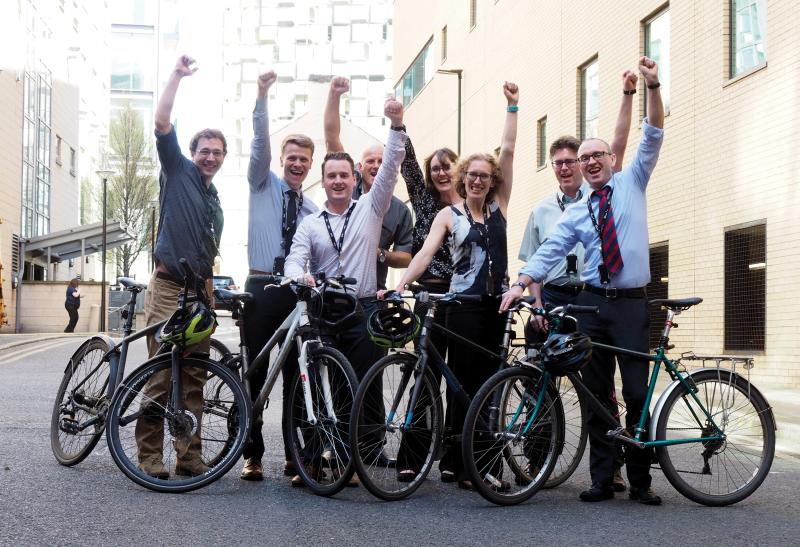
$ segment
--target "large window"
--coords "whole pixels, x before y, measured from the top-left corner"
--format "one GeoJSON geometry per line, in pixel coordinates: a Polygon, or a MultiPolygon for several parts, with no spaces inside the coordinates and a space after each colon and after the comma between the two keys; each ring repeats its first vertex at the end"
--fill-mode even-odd
{"type": "MultiPolygon", "coordinates": [[[[669,273],[669,242],[662,242],[651,245],[649,253],[651,281],[647,286],[647,299],[668,299],[669,273]]],[[[650,323],[649,334],[649,348],[657,347],[666,319],[666,311],[657,306],[650,306],[648,311],[650,323]]]]}
{"type": "Polygon", "coordinates": [[[724,351],[761,351],[765,350],[766,250],[766,225],[763,220],[758,223],[742,227],[727,228],[725,234],[724,309],[724,351]]]}
{"type": "Polygon", "coordinates": [[[419,93],[422,89],[431,79],[434,72],[433,61],[433,57],[430,52],[430,48],[432,41],[430,39],[423,49],[399,81],[395,88],[395,95],[404,105],[408,105],[419,93]]]}
{"type": "Polygon", "coordinates": [[[154,39],[152,30],[139,32],[120,32],[115,30],[112,36],[111,83],[111,90],[138,91],[152,91],[154,87],[152,72],[152,61],[154,57],[154,39]]]}
{"type": "Polygon", "coordinates": [[[50,229],[51,139],[51,101],[52,89],[50,72],[43,68],[38,75],[29,71],[24,74],[23,139],[22,190],[21,216],[22,236],[32,237],[48,233],[50,229]]]}
{"type": "Polygon", "coordinates": [[[598,60],[594,59],[580,69],[580,84],[581,88],[580,97],[580,123],[579,132],[581,140],[598,136],[599,106],[599,71],[598,60]]]}
{"type": "Polygon", "coordinates": [[[766,54],[766,27],[767,19],[766,0],[731,0],[730,29],[730,76],[733,77],[765,63],[767,59],[766,54]]]}
{"type": "Polygon", "coordinates": [[[547,118],[546,116],[538,120],[537,125],[537,166],[540,168],[546,167],[548,159],[547,154],[548,149],[547,144],[547,118]]]}
{"type": "MultiPolygon", "coordinates": [[[[665,112],[669,113],[670,92],[670,10],[666,8],[647,21],[645,25],[645,55],[657,62],[659,80],[661,84],[660,90],[664,106],[665,112]]],[[[645,107],[647,95],[645,93],[645,107]]]]}

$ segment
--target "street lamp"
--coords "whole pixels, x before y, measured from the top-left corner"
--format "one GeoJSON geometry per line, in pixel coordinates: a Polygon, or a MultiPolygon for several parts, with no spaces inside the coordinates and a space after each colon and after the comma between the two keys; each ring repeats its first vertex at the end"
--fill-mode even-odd
{"type": "Polygon", "coordinates": [[[107,181],[115,172],[109,169],[100,169],[95,172],[102,179],[102,240],[101,261],[102,265],[101,282],[100,326],[99,331],[104,333],[106,329],[106,290],[105,286],[106,280],[106,263],[107,241],[107,181]]]}
{"type": "Polygon", "coordinates": [[[148,202],[148,207],[150,211],[150,252],[149,271],[151,274],[155,267],[155,258],[154,253],[155,249],[156,221],[155,216],[159,201],[155,199],[148,202]]]}
{"type": "Polygon", "coordinates": [[[461,137],[462,99],[462,77],[463,69],[439,69],[435,72],[442,74],[457,75],[458,79],[458,99],[457,122],[457,155],[461,157],[461,137]]]}

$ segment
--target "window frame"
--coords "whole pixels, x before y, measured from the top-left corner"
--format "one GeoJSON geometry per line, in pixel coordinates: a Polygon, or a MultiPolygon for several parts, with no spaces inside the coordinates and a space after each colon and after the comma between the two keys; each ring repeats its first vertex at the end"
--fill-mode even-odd
{"type": "Polygon", "coordinates": [[[598,135],[587,135],[585,129],[587,125],[587,121],[599,121],[599,108],[600,104],[599,97],[599,55],[594,55],[578,68],[578,81],[579,89],[578,98],[579,96],[578,131],[579,139],[582,141],[590,137],[594,137],[598,135]],[[586,76],[591,65],[597,65],[597,86],[598,90],[597,111],[596,115],[590,120],[586,117],[587,85],[587,80],[586,76]]]}
{"type": "Polygon", "coordinates": [[[727,4],[728,11],[727,46],[728,57],[727,78],[731,83],[760,70],[767,66],[768,60],[768,8],[766,0],[751,0],[751,5],[755,4],[763,8],[764,14],[764,31],[761,41],[764,51],[764,60],[740,71],[736,73],[736,58],[737,54],[736,43],[736,20],[737,16],[736,3],[737,0],[729,0],[727,4]]]}
{"type": "Polygon", "coordinates": [[[426,77],[424,69],[428,61],[427,56],[431,54],[430,50],[433,43],[433,35],[429,38],[399,79],[393,86],[396,98],[406,107],[411,104],[421,93],[432,79],[435,70],[431,65],[431,74],[426,77]],[[424,81],[415,94],[413,91],[413,80],[412,83],[412,89],[410,97],[406,103],[404,91],[406,75],[411,74],[413,78],[413,71],[415,66],[420,59],[422,61],[423,77],[424,81]],[[400,92],[398,95],[398,88],[400,92]]]}
{"type": "MultiPolygon", "coordinates": [[[[671,12],[669,2],[658,8],[642,21],[643,33],[643,51],[644,55],[652,58],[652,53],[650,49],[650,29],[653,22],[657,19],[669,12],[670,19],[668,23],[667,63],[665,68],[662,59],[658,59],[658,71],[665,116],[669,115],[671,104],[671,31],[672,27],[671,20],[671,12]]],[[[645,91],[642,95],[643,116],[647,111],[647,92],[645,91]]]]}
{"type": "Polygon", "coordinates": [[[723,351],[729,353],[762,354],[766,352],[767,298],[767,219],[764,218],[747,223],[723,227],[723,351]],[[755,258],[756,262],[748,262],[754,259],[746,255],[747,269],[745,274],[733,280],[736,286],[729,286],[730,279],[737,274],[733,270],[737,265],[742,273],[741,263],[735,263],[735,257],[729,256],[729,247],[742,251],[742,246],[735,241],[730,241],[728,237],[735,233],[740,237],[761,237],[759,255],[755,258]],[[751,342],[756,341],[750,346],[737,338],[742,334],[730,326],[734,321],[739,324],[746,324],[750,330],[751,342]],[[737,289],[740,285],[752,288],[755,276],[761,277],[755,281],[762,285],[763,289],[759,294],[749,291],[742,296],[743,291],[737,289]],[[760,332],[754,332],[759,326],[760,321],[760,332]],[[757,231],[751,236],[748,231],[757,231]],[[735,301],[731,302],[733,296],[737,297],[735,301]],[[740,308],[745,309],[745,316],[740,308]]]}
{"type": "Polygon", "coordinates": [[[541,170],[546,168],[548,164],[547,128],[547,115],[546,115],[537,120],[537,170],[541,170]]]}

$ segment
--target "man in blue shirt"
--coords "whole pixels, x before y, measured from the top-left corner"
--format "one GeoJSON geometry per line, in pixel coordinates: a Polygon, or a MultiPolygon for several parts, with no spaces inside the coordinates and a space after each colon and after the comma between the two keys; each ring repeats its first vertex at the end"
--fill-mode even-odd
{"type": "MultiPolygon", "coordinates": [[[[664,111],[660,93],[656,62],[643,56],[638,63],[647,88],[647,117],[642,126],[642,138],[633,164],[616,174],[613,170],[615,157],[607,143],[599,139],[588,139],[581,144],[578,154],[582,175],[592,191],[585,206],[570,207],[564,213],[547,240],[521,270],[518,280],[503,297],[500,310],[506,310],[530,283],[543,281],[551,269],[580,241],[585,249],[585,264],[581,278],[585,287],[575,302],[580,305],[599,306],[598,315],[581,317],[581,329],[595,341],[643,352],[648,352],[648,319],[645,289],[650,280],[646,201],[646,188],[657,161],[663,138],[664,111]]],[[[614,497],[612,482],[615,455],[614,440],[606,437],[608,425],[589,408],[587,423],[590,439],[590,468],[593,486],[579,495],[582,501],[600,501],[614,497]]],[[[638,423],[644,405],[649,369],[648,362],[626,356],[619,356],[623,395],[626,405],[626,426],[631,433],[638,423]]],[[[595,349],[590,364],[583,369],[582,378],[586,385],[613,414],[616,410],[611,397],[614,387],[614,355],[595,349]]],[[[626,464],[630,486],[630,498],[649,505],[658,505],[662,500],[651,491],[649,468],[653,451],[630,448],[626,453],[626,464]]]]}
{"type": "MultiPolygon", "coordinates": [[[[246,306],[244,318],[245,335],[251,360],[255,358],[275,331],[296,306],[296,296],[290,287],[268,287],[265,274],[283,274],[284,262],[289,253],[296,228],[304,217],[318,210],[317,206],[303,195],[302,186],[311,168],[314,149],[314,143],[308,136],[296,134],[287,136],[282,143],[280,161],[282,169],[281,176],[270,170],[272,156],[269,138],[269,119],[267,105],[267,92],[277,78],[273,70],[259,75],[257,95],[253,116],[253,137],[248,171],[249,197],[248,254],[250,274],[245,284],[245,290],[253,295],[253,300],[246,306]]],[[[265,449],[261,431],[263,420],[260,413],[255,417],[248,442],[243,453],[245,463],[240,477],[245,480],[263,480],[263,471],[261,460],[265,449]]],[[[288,400],[290,380],[297,371],[297,352],[294,348],[288,356],[282,371],[284,405],[288,400]]],[[[264,366],[250,378],[251,395],[255,401],[266,379],[268,367],[264,366]]],[[[294,475],[287,439],[284,440],[285,463],[284,474],[294,475]]]]}

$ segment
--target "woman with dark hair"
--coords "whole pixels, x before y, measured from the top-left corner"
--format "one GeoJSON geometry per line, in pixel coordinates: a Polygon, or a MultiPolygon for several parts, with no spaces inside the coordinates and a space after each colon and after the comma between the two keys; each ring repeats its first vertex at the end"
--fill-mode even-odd
{"type": "Polygon", "coordinates": [[[69,321],[64,331],[66,333],[73,333],[79,318],[78,310],[80,306],[80,300],[81,296],[78,288],[79,282],[78,278],[73,278],[69,283],[66,292],[66,296],[65,307],[69,316],[69,321]]]}
{"type": "MultiPolygon", "coordinates": [[[[403,291],[405,285],[423,277],[446,240],[451,258],[452,275],[446,292],[483,296],[480,303],[463,303],[446,309],[446,327],[492,351],[502,342],[504,317],[497,313],[500,297],[508,285],[506,231],[506,214],[513,183],[513,158],[517,132],[518,86],[507,81],[502,88],[507,101],[506,118],[498,160],[489,154],[473,154],[460,162],[453,178],[456,193],[464,200],[442,209],[436,214],[422,248],[418,250],[396,290],[403,291]]],[[[489,376],[495,372],[496,366],[462,344],[450,340],[448,347],[448,363],[468,395],[472,397],[489,376]]],[[[472,488],[463,469],[460,447],[457,443],[451,447],[452,471],[461,488],[472,488]]],[[[452,408],[450,421],[454,434],[460,434],[467,408],[452,408]]],[[[400,480],[404,470],[398,468],[400,480]]]]}

